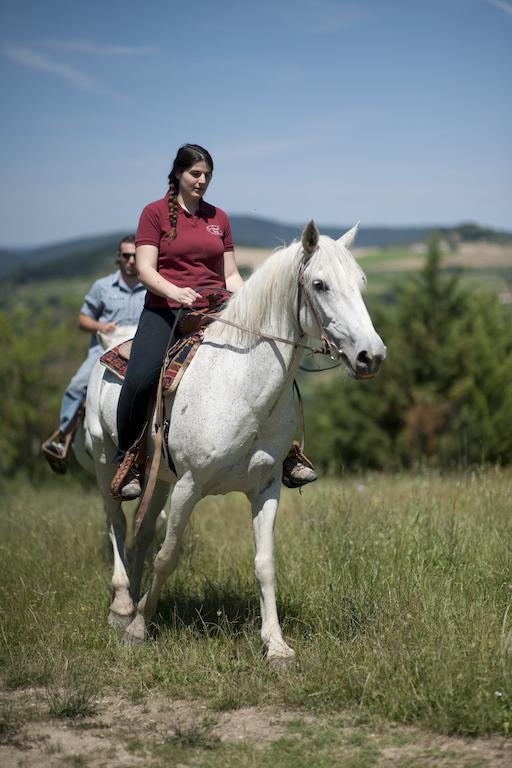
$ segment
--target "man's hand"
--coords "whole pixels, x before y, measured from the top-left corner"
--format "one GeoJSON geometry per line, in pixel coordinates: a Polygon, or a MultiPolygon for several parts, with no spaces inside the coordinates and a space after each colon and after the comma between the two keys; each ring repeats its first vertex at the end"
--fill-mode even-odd
{"type": "Polygon", "coordinates": [[[189,287],[181,288],[173,285],[169,298],[183,305],[187,306],[191,306],[197,298],[201,298],[201,294],[197,293],[194,289],[189,287]]]}
{"type": "Polygon", "coordinates": [[[114,332],[117,328],[118,327],[117,323],[113,322],[103,323],[98,322],[98,326],[97,330],[101,332],[106,334],[110,334],[114,332]]]}

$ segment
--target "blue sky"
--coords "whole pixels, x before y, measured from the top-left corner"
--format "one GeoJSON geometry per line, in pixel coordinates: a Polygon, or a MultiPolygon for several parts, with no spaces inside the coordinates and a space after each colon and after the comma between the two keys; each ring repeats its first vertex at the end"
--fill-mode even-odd
{"type": "Polygon", "coordinates": [[[470,220],[512,230],[512,1],[498,0],[290,0],[162,2],[123,0],[3,0],[0,13],[1,165],[0,246],[38,244],[79,236],[135,228],[143,205],[165,194],[166,176],[178,145],[187,141],[203,144],[214,154],[215,173],[207,198],[231,213],[250,213],[299,224],[312,217],[322,224],[447,224],[470,220]]]}

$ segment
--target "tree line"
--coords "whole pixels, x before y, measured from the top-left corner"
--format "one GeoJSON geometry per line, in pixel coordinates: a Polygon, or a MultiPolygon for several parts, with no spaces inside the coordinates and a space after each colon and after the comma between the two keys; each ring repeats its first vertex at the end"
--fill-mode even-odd
{"type": "MultiPolygon", "coordinates": [[[[336,370],[313,376],[302,376],[306,409],[307,453],[326,473],[337,475],[345,471],[365,469],[394,470],[424,465],[451,468],[483,463],[512,463],[512,328],[509,308],[500,305],[494,295],[465,286],[458,275],[444,276],[439,247],[434,237],[431,241],[423,270],[405,279],[395,293],[394,302],[370,307],[375,326],[388,348],[388,357],[376,379],[356,383],[336,370]]],[[[48,476],[49,471],[39,453],[39,444],[57,425],[60,400],[69,378],[85,356],[86,340],[78,333],[72,308],[63,304],[35,312],[28,306],[0,313],[0,474],[11,477],[21,470],[33,477],[48,476]]]]}

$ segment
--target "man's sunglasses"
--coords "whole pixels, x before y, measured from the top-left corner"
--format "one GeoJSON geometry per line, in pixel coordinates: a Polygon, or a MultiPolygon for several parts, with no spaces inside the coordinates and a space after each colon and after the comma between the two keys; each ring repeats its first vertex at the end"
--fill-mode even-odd
{"type": "Polygon", "coordinates": [[[135,253],[120,253],[119,255],[124,259],[128,260],[129,259],[132,257],[135,258],[135,253]]]}

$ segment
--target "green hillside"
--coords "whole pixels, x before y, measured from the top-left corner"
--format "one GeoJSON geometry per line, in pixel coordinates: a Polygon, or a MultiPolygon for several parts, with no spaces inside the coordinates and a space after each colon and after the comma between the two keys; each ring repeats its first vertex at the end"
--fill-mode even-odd
{"type": "MultiPolygon", "coordinates": [[[[117,244],[124,233],[113,233],[47,245],[32,249],[0,249],[0,277],[8,280],[7,291],[28,282],[53,280],[84,276],[90,277],[108,272],[112,267],[117,244]]],[[[235,242],[239,246],[274,248],[300,236],[302,225],[290,225],[265,219],[235,215],[231,217],[235,242]]],[[[430,227],[362,227],[358,234],[357,244],[359,248],[376,248],[378,253],[377,260],[394,258],[394,249],[406,249],[413,243],[423,242],[434,228],[430,227]]],[[[512,234],[494,231],[475,224],[465,224],[448,229],[438,228],[443,239],[452,247],[462,242],[477,242],[512,243],[512,234]]],[[[321,226],[322,232],[337,238],[346,228],[321,226]]]]}

